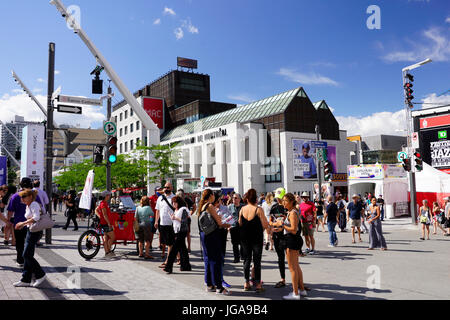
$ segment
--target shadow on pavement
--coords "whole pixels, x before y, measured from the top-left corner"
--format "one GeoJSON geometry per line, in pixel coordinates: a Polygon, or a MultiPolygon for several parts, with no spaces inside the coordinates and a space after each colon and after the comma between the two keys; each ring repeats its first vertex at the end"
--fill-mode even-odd
{"type": "Polygon", "coordinates": [[[392,293],[392,290],[371,289],[364,287],[344,286],[333,284],[315,284],[311,285],[312,291],[307,293],[312,297],[316,297],[328,299],[343,300],[364,300],[368,299],[373,300],[385,300],[387,299],[372,297],[368,297],[365,295],[369,292],[378,293],[392,293]],[[343,293],[342,291],[346,291],[348,293],[343,293]]]}
{"type": "Polygon", "coordinates": [[[315,257],[328,259],[332,258],[331,259],[337,258],[343,260],[362,260],[365,258],[363,257],[357,257],[360,256],[372,256],[371,254],[353,253],[355,252],[345,251],[346,252],[339,251],[335,252],[327,251],[322,251],[313,256],[315,257]]]}

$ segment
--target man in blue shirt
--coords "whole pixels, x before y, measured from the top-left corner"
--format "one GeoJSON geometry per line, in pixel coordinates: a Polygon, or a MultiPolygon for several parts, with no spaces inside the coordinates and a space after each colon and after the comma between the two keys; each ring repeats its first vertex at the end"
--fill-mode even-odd
{"type": "Polygon", "coordinates": [[[315,178],[317,177],[317,173],[316,166],[314,158],[309,155],[310,150],[310,146],[309,143],[304,143],[302,147],[302,149],[303,155],[298,159],[300,159],[302,163],[306,163],[309,164],[309,170],[303,172],[303,177],[307,179],[315,178]]]}
{"type": "Polygon", "coordinates": [[[355,243],[355,228],[357,228],[359,240],[359,242],[362,242],[361,237],[361,229],[360,231],[361,223],[361,219],[364,212],[364,209],[358,195],[354,194],[352,198],[353,202],[349,203],[347,207],[347,223],[351,218],[352,238],[352,243],[355,243]]]}
{"type": "MultiPolygon", "coordinates": [[[[33,188],[32,180],[26,177],[21,180],[20,185],[21,189],[19,192],[12,196],[9,205],[7,209],[9,214],[14,216],[14,232],[16,241],[16,245],[17,259],[16,261],[18,266],[23,267],[24,263],[23,253],[25,244],[25,240],[27,235],[28,228],[23,228],[20,230],[16,230],[15,227],[19,222],[23,222],[27,220],[25,217],[26,206],[21,200],[19,193],[24,190],[33,188]]],[[[41,199],[37,195],[36,201],[42,205],[41,199]]],[[[45,210],[45,207],[42,208],[45,210]]]]}

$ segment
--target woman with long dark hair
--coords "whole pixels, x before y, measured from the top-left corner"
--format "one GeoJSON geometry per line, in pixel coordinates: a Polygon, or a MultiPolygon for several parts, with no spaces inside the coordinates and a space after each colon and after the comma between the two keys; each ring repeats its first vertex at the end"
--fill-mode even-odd
{"type": "Polygon", "coordinates": [[[374,250],[372,249],[380,247],[383,251],[387,250],[387,247],[385,239],[382,233],[381,217],[381,213],[380,206],[377,205],[377,200],[374,196],[371,200],[371,204],[369,207],[369,215],[368,219],[369,227],[369,250],[374,250]]]}
{"type": "Polygon", "coordinates": [[[286,250],[288,263],[291,274],[293,290],[288,296],[282,297],[287,300],[300,300],[300,295],[306,296],[307,294],[303,282],[303,274],[299,264],[299,252],[303,244],[299,226],[300,222],[299,214],[296,208],[296,203],[295,196],[291,193],[287,193],[283,198],[283,205],[287,212],[287,216],[284,222],[278,221],[273,224],[274,226],[283,228],[286,246],[286,250]]]}
{"type": "Polygon", "coordinates": [[[173,221],[173,226],[175,235],[175,239],[174,244],[171,251],[170,251],[164,271],[171,275],[172,272],[173,264],[178,254],[180,254],[180,271],[191,271],[191,264],[190,266],[188,251],[186,245],[186,240],[188,229],[188,220],[190,216],[189,210],[184,200],[180,196],[176,196],[172,198],[172,204],[175,210],[173,215],[170,216],[173,221]]]}
{"type": "Polygon", "coordinates": [[[254,269],[254,282],[256,285],[256,292],[261,292],[263,291],[261,279],[261,261],[264,239],[264,230],[268,228],[268,222],[265,216],[263,209],[257,205],[257,194],[255,189],[250,189],[247,193],[247,205],[241,209],[239,216],[240,235],[244,256],[244,273],[245,281],[244,290],[248,292],[251,288],[250,281],[250,267],[253,259],[254,269]]]}
{"type": "Polygon", "coordinates": [[[232,293],[222,286],[223,272],[223,260],[224,258],[222,250],[222,243],[221,234],[219,230],[221,228],[230,228],[231,226],[227,224],[223,224],[213,205],[215,198],[212,189],[205,189],[202,194],[198,209],[198,214],[200,215],[205,212],[211,216],[216,224],[217,228],[209,234],[207,235],[202,231],[200,231],[200,236],[204,259],[205,273],[205,282],[208,292],[215,292],[218,294],[230,295],[232,293]]]}
{"type": "Polygon", "coordinates": [[[72,231],[77,231],[78,229],[78,225],[76,220],[77,216],[76,202],[75,199],[76,194],[74,192],[70,192],[66,201],[65,202],[67,209],[67,220],[66,225],[61,229],[67,230],[70,224],[70,221],[73,221],[74,225],[74,230],[72,231]]]}

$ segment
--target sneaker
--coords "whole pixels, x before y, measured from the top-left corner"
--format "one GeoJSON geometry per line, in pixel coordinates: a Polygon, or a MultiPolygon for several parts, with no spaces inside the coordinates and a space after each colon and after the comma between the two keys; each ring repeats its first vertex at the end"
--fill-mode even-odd
{"type": "Polygon", "coordinates": [[[222,286],[226,288],[231,288],[231,285],[229,284],[224,280],[222,280],[222,286]]]}
{"type": "Polygon", "coordinates": [[[46,279],[46,275],[45,275],[39,279],[36,280],[32,286],[35,287],[37,287],[41,285],[46,279]]]}
{"type": "Polygon", "coordinates": [[[283,296],[283,299],[288,300],[300,300],[301,295],[300,297],[300,295],[295,295],[292,291],[289,295],[285,296],[283,296]]]}
{"type": "Polygon", "coordinates": [[[299,293],[300,296],[307,296],[307,291],[305,290],[301,291],[299,293]]]}
{"type": "Polygon", "coordinates": [[[305,251],[305,253],[308,253],[306,254],[310,253],[311,250],[308,248],[306,248],[305,251]]]}
{"type": "Polygon", "coordinates": [[[269,249],[269,247],[270,243],[268,242],[267,244],[266,242],[265,249],[267,252],[269,249]]]}
{"type": "Polygon", "coordinates": [[[336,246],[334,245],[329,244],[328,247],[330,248],[334,248],[336,246]]]}
{"type": "Polygon", "coordinates": [[[313,250],[309,251],[310,256],[311,255],[314,255],[316,252],[313,250]]]}
{"type": "Polygon", "coordinates": [[[12,285],[15,287],[30,287],[31,285],[30,283],[26,283],[21,281],[17,282],[16,282],[12,285]]]}
{"type": "Polygon", "coordinates": [[[24,266],[23,262],[22,264],[20,263],[16,263],[17,266],[23,268],[24,266]]]}
{"type": "Polygon", "coordinates": [[[336,246],[338,246],[338,240],[337,238],[334,244],[336,246]]]}

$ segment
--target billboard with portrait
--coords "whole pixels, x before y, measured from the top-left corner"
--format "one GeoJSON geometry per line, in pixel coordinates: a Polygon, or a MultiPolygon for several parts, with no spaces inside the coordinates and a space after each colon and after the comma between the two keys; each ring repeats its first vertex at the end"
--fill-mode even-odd
{"type": "MultiPolygon", "coordinates": [[[[311,179],[317,179],[317,149],[312,147],[311,140],[292,139],[293,161],[293,174],[294,180],[311,179]]],[[[337,165],[336,156],[336,146],[327,146],[328,161],[332,164],[332,173],[336,172],[337,165]]]]}

